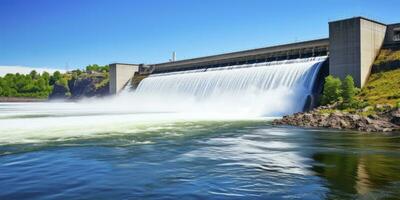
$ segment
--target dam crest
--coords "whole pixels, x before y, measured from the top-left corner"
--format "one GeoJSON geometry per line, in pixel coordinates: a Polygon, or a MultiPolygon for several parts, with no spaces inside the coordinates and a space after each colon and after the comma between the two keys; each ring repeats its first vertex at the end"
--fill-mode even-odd
{"type": "Polygon", "coordinates": [[[161,94],[165,96],[171,95],[184,96],[184,98],[199,98],[205,100],[214,99],[219,95],[221,96],[236,92],[241,95],[236,96],[231,94],[228,95],[230,100],[243,96],[250,95],[247,90],[255,90],[259,93],[268,93],[277,88],[285,88],[290,90],[285,92],[298,93],[300,87],[296,84],[304,84],[304,76],[312,77],[308,83],[313,83],[303,88],[301,100],[297,99],[302,108],[292,108],[288,113],[303,110],[313,106],[316,99],[321,91],[324,78],[329,74],[343,79],[346,75],[351,75],[354,79],[356,86],[361,87],[365,84],[371,70],[372,65],[381,48],[385,46],[400,45],[400,24],[385,24],[362,17],[356,17],[348,19],[329,22],[329,37],[321,39],[274,46],[229,53],[183,60],[154,64],[134,64],[114,63],[110,65],[110,93],[114,94],[118,93],[127,85],[131,85],[138,94],[147,92],[161,94]],[[285,80],[283,81],[271,81],[272,80],[285,80]],[[316,62],[318,67],[314,69],[316,62]]]}

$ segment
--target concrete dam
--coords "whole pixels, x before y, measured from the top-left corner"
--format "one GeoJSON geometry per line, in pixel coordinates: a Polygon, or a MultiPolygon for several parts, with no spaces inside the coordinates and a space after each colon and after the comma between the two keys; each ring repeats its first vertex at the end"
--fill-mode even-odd
{"type": "Polygon", "coordinates": [[[365,84],[371,70],[372,65],[381,48],[385,46],[397,45],[400,41],[400,24],[388,25],[362,17],[353,18],[329,22],[329,38],[294,43],[242,51],[190,59],[154,64],[134,64],[114,63],[110,65],[110,93],[115,94],[123,90],[133,88],[136,95],[162,99],[164,101],[190,101],[205,109],[219,109],[225,106],[224,112],[228,112],[234,108],[244,108],[240,111],[254,113],[256,109],[260,110],[260,115],[273,116],[279,116],[308,109],[315,105],[315,100],[321,92],[324,79],[328,74],[342,78],[350,74],[354,79],[356,86],[361,87],[365,84]]]}

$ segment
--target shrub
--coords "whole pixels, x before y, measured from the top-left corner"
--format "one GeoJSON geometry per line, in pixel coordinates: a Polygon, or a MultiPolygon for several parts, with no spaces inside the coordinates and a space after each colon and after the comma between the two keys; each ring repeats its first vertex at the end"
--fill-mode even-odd
{"type": "Polygon", "coordinates": [[[69,90],[68,81],[65,77],[63,77],[59,79],[56,83],[57,84],[61,86],[62,86],[68,90],[69,90]]]}
{"type": "Polygon", "coordinates": [[[92,64],[94,65],[90,65],[86,66],[86,70],[87,72],[90,71],[104,72],[108,72],[109,71],[109,67],[108,65],[102,66],[96,65],[98,64],[92,64]]]}
{"type": "Polygon", "coordinates": [[[356,93],[356,87],[354,86],[354,82],[353,78],[349,75],[347,75],[343,81],[342,86],[342,92],[343,102],[346,103],[350,103],[354,101],[354,97],[356,93]]]}
{"type": "Polygon", "coordinates": [[[60,72],[59,71],[55,71],[52,76],[51,76],[49,81],[50,85],[54,85],[62,76],[60,72]]]}
{"type": "Polygon", "coordinates": [[[342,91],[341,86],[343,85],[342,84],[341,80],[330,75],[325,78],[324,88],[321,100],[321,104],[324,105],[325,105],[341,101],[342,99],[341,95],[342,91]]]}
{"type": "Polygon", "coordinates": [[[355,99],[351,100],[353,101],[347,102],[343,102],[339,105],[339,109],[361,109],[366,107],[370,105],[369,104],[368,102],[355,99]]]}

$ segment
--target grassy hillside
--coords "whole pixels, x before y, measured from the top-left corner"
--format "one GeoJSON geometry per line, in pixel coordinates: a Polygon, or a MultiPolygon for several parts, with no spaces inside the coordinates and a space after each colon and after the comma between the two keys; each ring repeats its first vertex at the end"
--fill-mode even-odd
{"type": "Polygon", "coordinates": [[[361,91],[358,95],[358,98],[367,101],[370,105],[383,104],[389,104],[393,106],[400,102],[400,50],[393,50],[385,49],[382,50],[374,63],[371,76],[369,78],[367,84],[363,87],[361,91]]]}

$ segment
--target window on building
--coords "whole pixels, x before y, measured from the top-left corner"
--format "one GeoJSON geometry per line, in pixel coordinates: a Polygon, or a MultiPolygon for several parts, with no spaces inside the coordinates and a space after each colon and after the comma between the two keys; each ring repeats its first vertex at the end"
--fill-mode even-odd
{"type": "Polygon", "coordinates": [[[394,31],[393,40],[396,41],[400,41],[400,29],[395,29],[394,31]]]}

